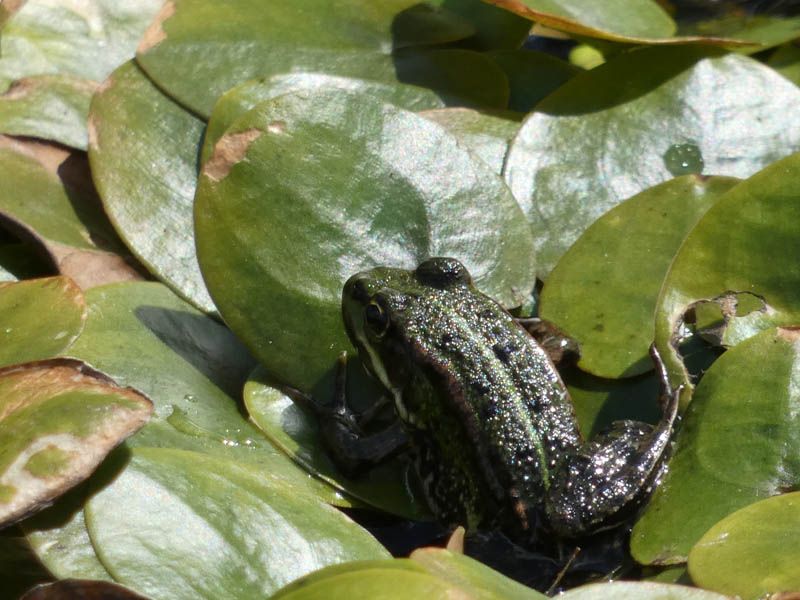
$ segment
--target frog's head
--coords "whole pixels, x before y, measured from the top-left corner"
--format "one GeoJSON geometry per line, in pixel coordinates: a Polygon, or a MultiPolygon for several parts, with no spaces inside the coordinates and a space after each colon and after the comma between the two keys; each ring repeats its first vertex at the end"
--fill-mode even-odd
{"type": "Polygon", "coordinates": [[[441,290],[456,286],[471,285],[471,277],[466,268],[457,259],[438,257],[426,260],[413,270],[379,267],[357,273],[348,279],[343,289],[342,300],[343,318],[348,335],[368,370],[389,390],[398,390],[408,379],[408,326],[415,304],[435,289],[441,290]]]}

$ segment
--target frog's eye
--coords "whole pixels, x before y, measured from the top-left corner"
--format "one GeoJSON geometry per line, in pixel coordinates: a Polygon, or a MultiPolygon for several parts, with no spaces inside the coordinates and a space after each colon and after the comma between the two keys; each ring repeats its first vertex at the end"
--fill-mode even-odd
{"type": "Polygon", "coordinates": [[[388,314],[381,305],[374,301],[372,301],[364,308],[365,321],[375,334],[382,335],[387,330],[389,323],[388,314]]]}

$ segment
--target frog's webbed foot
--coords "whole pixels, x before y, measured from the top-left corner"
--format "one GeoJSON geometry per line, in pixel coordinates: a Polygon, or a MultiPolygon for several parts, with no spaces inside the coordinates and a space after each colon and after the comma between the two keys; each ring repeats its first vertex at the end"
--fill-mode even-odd
{"type": "Polygon", "coordinates": [[[672,390],[659,354],[652,345],[651,353],[662,381],[661,399],[664,412],[661,420],[656,426],[634,421],[617,421],[576,453],[565,458],[547,493],[546,506],[550,524],[557,533],[565,537],[578,537],[616,525],[631,515],[649,495],[660,477],[669,447],[673,426],[676,419],[680,389],[672,390]]]}
{"type": "MultiPolygon", "coordinates": [[[[399,421],[376,433],[366,434],[362,427],[374,417],[376,410],[369,410],[361,416],[349,408],[346,399],[346,375],[347,355],[344,351],[337,360],[336,391],[333,404],[322,404],[309,395],[296,391],[291,394],[294,400],[304,408],[314,413],[317,417],[320,433],[325,447],[336,466],[346,476],[354,476],[384,461],[407,446],[407,437],[399,421]]],[[[379,403],[378,409],[384,405],[379,403]]]]}
{"type": "Polygon", "coordinates": [[[577,341],[567,335],[554,324],[550,322],[537,317],[527,317],[525,318],[515,318],[516,322],[524,328],[538,343],[556,366],[560,368],[576,364],[580,356],[580,350],[577,341]]]}

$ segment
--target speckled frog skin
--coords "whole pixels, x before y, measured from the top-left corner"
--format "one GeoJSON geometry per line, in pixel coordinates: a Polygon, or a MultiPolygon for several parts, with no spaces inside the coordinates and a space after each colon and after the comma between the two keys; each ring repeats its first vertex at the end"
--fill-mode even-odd
{"type": "Polygon", "coordinates": [[[657,426],[630,421],[617,422],[591,442],[585,442],[579,432],[570,397],[550,358],[529,333],[495,301],[476,290],[465,267],[455,259],[436,258],[425,261],[413,271],[380,267],[352,276],[343,290],[343,315],[347,331],[368,371],[382,383],[391,396],[410,443],[411,452],[430,507],[439,520],[448,525],[463,524],[469,529],[497,526],[519,539],[544,530],[562,538],[578,538],[615,524],[632,512],[649,492],[659,474],[677,408],[676,396],[664,385],[665,416],[657,426]]]}

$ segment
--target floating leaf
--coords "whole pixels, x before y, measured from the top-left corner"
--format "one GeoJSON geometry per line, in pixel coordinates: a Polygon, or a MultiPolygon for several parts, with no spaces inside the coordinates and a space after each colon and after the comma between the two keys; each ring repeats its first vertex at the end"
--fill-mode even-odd
{"type": "Polygon", "coordinates": [[[650,188],[616,206],[592,224],[562,257],[549,276],[541,295],[540,316],[556,324],[580,344],[581,354],[579,365],[583,370],[601,377],[614,378],[640,374],[654,368],[647,351],[653,341],[656,305],[661,285],[684,237],[716,199],[740,181],[732,178],[703,178],[687,175],[650,188]]]}
{"type": "Polygon", "coordinates": [[[507,577],[479,562],[466,556],[438,548],[423,548],[415,551],[411,554],[410,559],[420,564],[430,573],[437,576],[476,597],[487,600],[494,598],[510,600],[546,600],[546,596],[507,577]]]}
{"type": "Polygon", "coordinates": [[[130,388],[122,388],[108,378],[76,360],[55,359],[0,369],[0,394],[2,427],[0,436],[0,526],[5,526],[37,511],[90,475],[108,452],[145,423],[152,410],[152,405],[147,398],[130,388]]]}
{"type": "Polygon", "coordinates": [[[682,44],[702,42],[708,44],[735,46],[750,45],[746,41],[722,38],[692,36],[688,37],[674,37],[675,23],[654,0],[607,0],[601,5],[589,3],[582,0],[484,0],[490,4],[501,7],[546,27],[578,36],[631,44],[682,44]]]}
{"type": "Polygon", "coordinates": [[[83,288],[101,283],[141,278],[136,270],[127,264],[122,256],[105,250],[122,251],[123,247],[107,220],[91,185],[84,156],[43,144],[25,143],[0,135],[0,219],[8,227],[40,245],[60,272],[71,277],[83,288]]]}
{"type": "Polygon", "coordinates": [[[413,498],[406,481],[403,465],[398,461],[392,461],[372,469],[356,478],[350,479],[343,477],[332,462],[322,445],[315,418],[307,415],[287,396],[264,382],[265,374],[259,367],[251,376],[244,389],[244,401],[251,419],[267,436],[274,445],[289,456],[309,472],[348,494],[382,510],[411,519],[425,518],[428,514],[425,501],[413,498]]]}
{"type": "Polygon", "coordinates": [[[162,0],[128,0],[121,2],[114,0],[27,0],[22,8],[11,17],[3,28],[0,51],[0,90],[13,80],[33,75],[62,73],[97,81],[105,79],[112,70],[133,56],[137,44],[146,27],[162,4],[162,0]]]}
{"type": "Polygon", "coordinates": [[[605,583],[588,585],[573,589],[559,595],[559,599],[568,600],[607,600],[611,598],[618,600],[730,600],[730,598],[713,592],[684,586],[661,583],[617,581],[605,583]]]}
{"type": "Polygon", "coordinates": [[[488,55],[504,72],[509,80],[510,94],[508,109],[525,113],[531,112],[538,102],[583,70],[579,68],[548,54],[528,50],[495,51],[488,55]]]}
{"type": "Polygon", "coordinates": [[[689,555],[689,573],[697,585],[733,596],[754,600],[783,592],[800,590],[800,572],[797,568],[800,557],[800,493],[795,492],[766,499],[746,507],[728,516],[709,529],[692,549],[689,555]]]}
{"type": "Polygon", "coordinates": [[[434,91],[425,88],[394,82],[384,82],[308,72],[278,74],[267,78],[251,80],[234,87],[221,96],[214,106],[204,137],[202,156],[203,163],[211,156],[215,144],[229,126],[239,117],[262,101],[274,98],[284,94],[304,90],[311,91],[325,87],[345,90],[356,93],[367,94],[412,111],[443,107],[444,103],[434,91]]]}
{"type": "Polygon", "coordinates": [[[449,255],[463,260],[479,287],[510,307],[520,303],[533,286],[530,233],[517,206],[501,179],[439,126],[423,118],[373,99],[335,91],[309,95],[301,92],[262,103],[238,120],[216,146],[214,156],[205,164],[197,191],[195,214],[198,254],[205,279],[223,317],[274,376],[308,392],[330,370],[340,351],[350,349],[341,324],[340,297],[343,282],[360,269],[383,264],[412,268],[428,256],[449,255]]]}
{"type": "Polygon", "coordinates": [[[259,0],[241,0],[235,3],[222,3],[211,0],[196,0],[192,2],[169,0],[146,33],[138,49],[137,60],[151,78],[179,102],[201,115],[208,116],[214,103],[225,91],[246,80],[291,71],[309,71],[357,77],[365,76],[364,69],[377,63],[386,64],[384,80],[395,77],[391,61],[386,61],[393,49],[449,42],[467,37],[473,33],[472,27],[457,15],[414,0],[388,0],[367,5],[357,0],[306,0],[302,3],[264,3],[259,0]]]}
{"type": "Polygon", "coordinates": [[[71,279],[64,277],[52,277],[21,282],[0,283],[0,362],[0,366],[10,365],[54,357],[69,348],[83,329],[86,318],[86,307],[83,294],[71,279]]]}
{"type": "Polygon", "coordinates": [[[148,596],[176,598],[264,598],[283,585],[322,566],[352,560],[388,557],[386,550],[366,532],[335,509],[287,486],[281,478],[244,464],[197,453],[161,448],[136,448],[124,471],[106,488],[91,498],[85,508],[88,530],[99,556],[116,580],[148,596]]]}
{"type": "Polygon", "coordinates": [[[12,135],[35,137],[55,141],[77,149],[86,150],[87,144],[87,135],[86,126],[90,99],[97,86],[94,82],[65,75],[45,75],[16,80],[4,94],[0,95],[0,132],[12,135]]]}
{"type": "Polygon", "coordinates": [[[439,5],[467,20],[475,28],[475,33],[469,38],[459,43],[481,50],[502,50],[519,48],[527,38],[531,27],[530,21],[500,8],[488,4],[480,0],[432,0],[434,4],[439,5]]]}
{"type": "Polygon", "coordinates": [[[800,263],[775,259],[800,255],[800,204],[796,201],[800,190],[800,152],[773,164],[734,188],[717,201],[700,220],[684,242],[674,259],[658,300],[656,319],[656,340],[675,380],[687,382],[683,364],[673,344],[686,310],[704,303],[717,306],[727,323],[722,336],[724,345],[732,345],[764,329],[777,325],[791,325],[800,323],[800,263]]]}
{"type": "Polygon", "coordinates": [[[700,36],[733,38],[754,43],[754,45],[742,47],[740,50],[748,53],[759,52],[769,48],[795,39],[800,36],[800,17],[787,17],[764,15],[753,15],[744,12],[734,12],[719,18],[690,23],[688,27],[682,27],[679,34],[690,36],[695,35],[700,36]]]}
{"type": "Polygon", "coordinates": [[[757,500],[800,485],[800,442],[796,434],[800,425],[795,407],[800,400],[800,342],[795,329],[771,329],[744,341],[721,356],[705,374],[696,389],[681,426],[667,473],[633,530],[630,549],[637,561],[646,564],[672,564],[685,561],[691,547],[715,523],[732,512],[757,500]]]}
{"type": "Polygon", "coordinates": [[[197,157],[205,124],[166,97],[131,63],[126,63],[110,76],[92,102],[89,125],[89,158],[97,187],[108,215],[131,250],[144,265],[182,296],[203,310],[211,312],[214,306],[204,286],[196,260],[192,216],[192,208],[197,172],[197,157]]]}
{"type": "Polygon", "coordinates": [[[792,125],[800,119],[800,90],[757,61],[738,55],[722,55],[713,50],[689,46],[645,48],[621,54],[603,65],[576,76],[545,99],[524,122],[509,151],[503,174],[531,223],[536,243],[540,277],[545,275],[564,252],[593,221],[622,200],[677,175],[702,172],[746,178],[773,161],[800,148],[800,129],[792,125]]]}
{"type": "Polygon", "coordinates": [[[518,131],[522,115],[508,111],[498,112],[482,112],[472,109],[460,108],[423,111],[420,115],[442,126],[461,143],[490,166],[495,173],[501,174],[506,154],[511,140],[518,131]]]}

